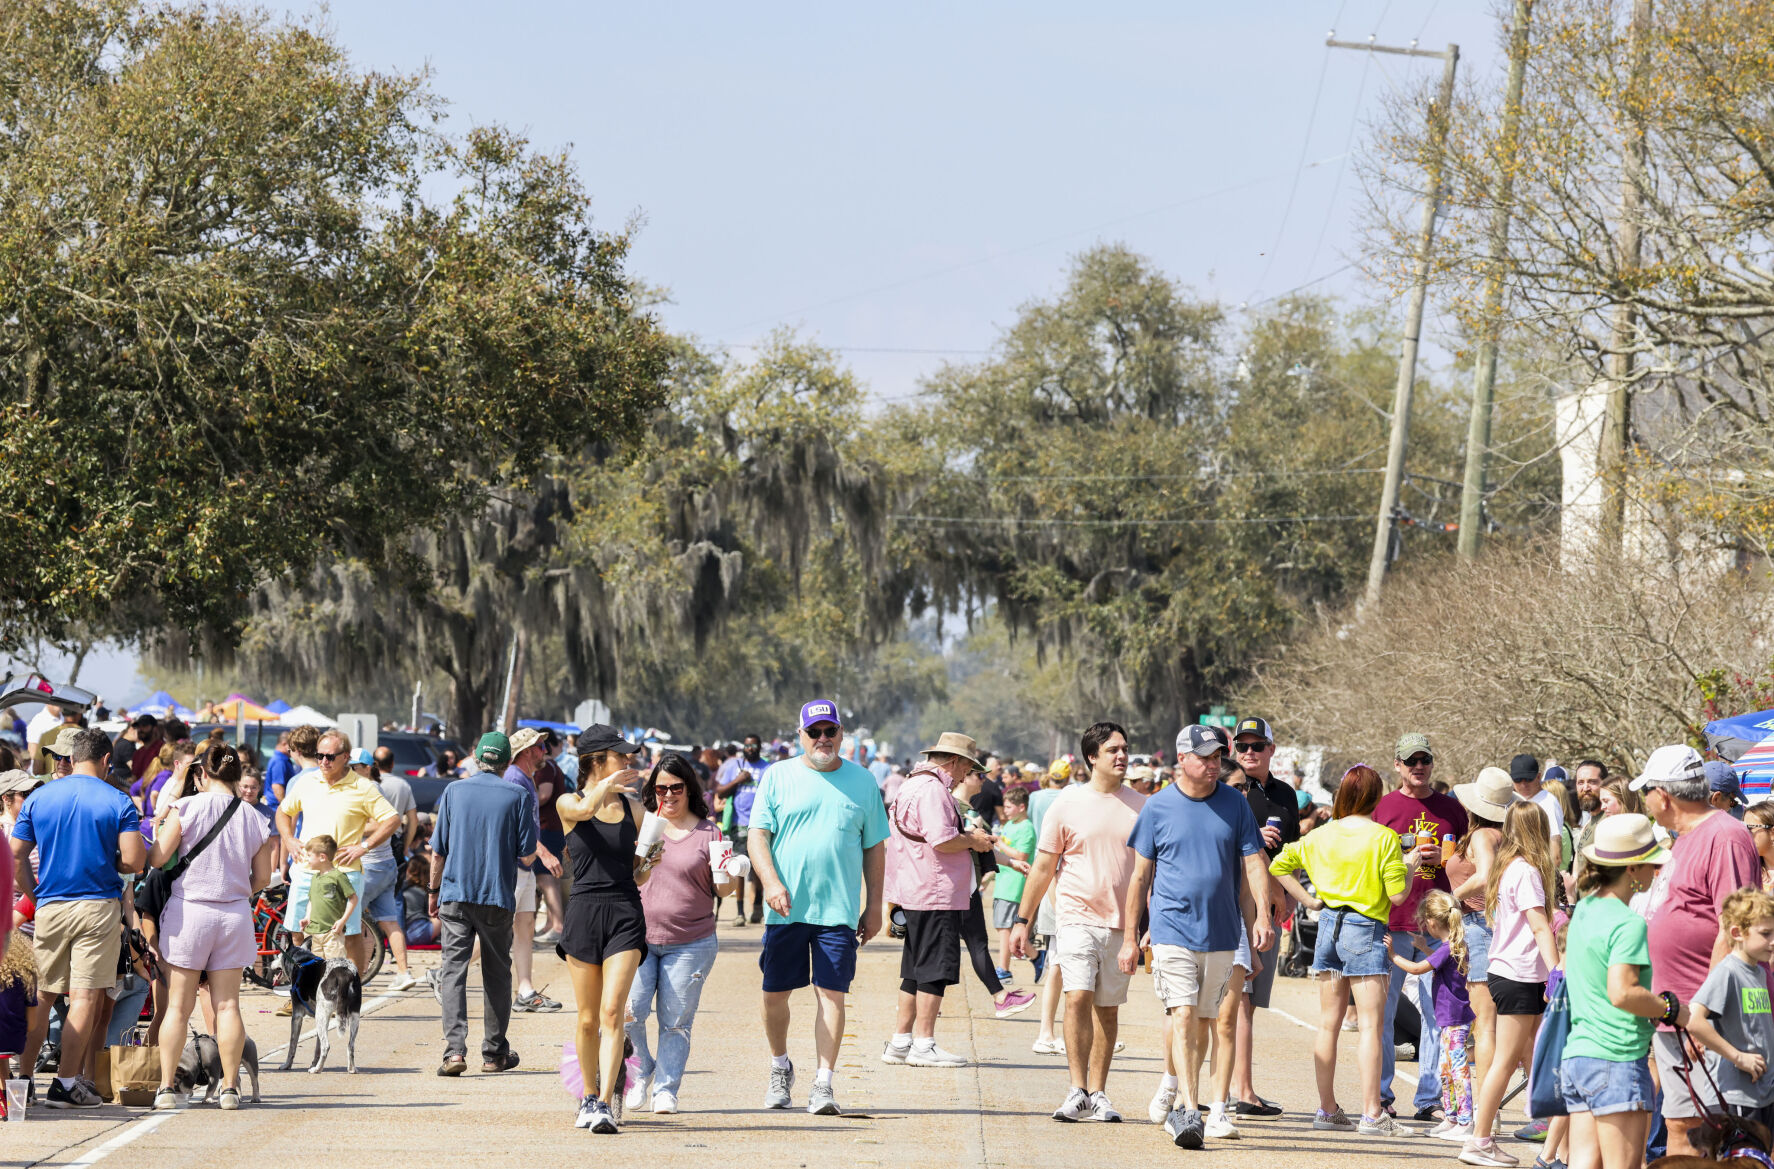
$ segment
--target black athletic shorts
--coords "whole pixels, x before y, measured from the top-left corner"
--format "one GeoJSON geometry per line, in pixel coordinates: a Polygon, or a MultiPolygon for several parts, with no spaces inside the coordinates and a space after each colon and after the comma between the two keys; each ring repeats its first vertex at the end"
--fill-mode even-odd
{"type": "Polygon", "coordinates": [[[907,910],[903,912],[906,919],[906,937],[903,945],[900,975],[902,983],[911,982],[927,987],[945,987],[960,982],[961,910],[907,910]]]}
{"type": "Polygon", "coordinates": [[[566,956],[588,964],[602,965],[608,956],[631,950],[639,950],[644,958],[647,951],[645,918],[640,900],[601,898],[594,894],[579,894],[568,901],[559,949],[566,956]]]}
{"type": "Polygon", "coordinates": [[[1487,983],[1498,1015],[1537,1016],[1544,1013],[1546,984],[1542,982],[1519,982],[1500,975],[1493,962],[1487,976],[1487,983]]]}

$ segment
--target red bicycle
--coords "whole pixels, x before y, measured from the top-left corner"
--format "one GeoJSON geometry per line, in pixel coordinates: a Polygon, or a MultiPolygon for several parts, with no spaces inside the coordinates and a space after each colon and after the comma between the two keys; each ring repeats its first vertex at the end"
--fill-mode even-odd
{"type": "MultiPolygon", "coordinates": [[[[281,954],[288,944],[284,916],[288,894],[288,884],[282,884],[262,891],[254,901],[253,917],[257,956],[255,964],[243,971],[244,978],[262,987],[271,989],[283,984],[281,954]]],[[[378,924],[367,919],[361,924],[373,941],[368,963],[361,976],[365,984],[379,974],[387,958],[388,945],[385,935],[378,924]]]]}

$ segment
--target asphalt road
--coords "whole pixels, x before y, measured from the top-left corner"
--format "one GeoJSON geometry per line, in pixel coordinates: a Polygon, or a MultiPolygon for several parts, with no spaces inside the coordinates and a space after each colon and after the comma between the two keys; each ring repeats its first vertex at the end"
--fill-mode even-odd
{"type": "MultiPolygon", "coordinates": [[[[1200,1153],[1176,1149],[1144,1114],[1161,1070],[1159,1009],[1146,974],[1136,975],[1121,1029],[1127,1048],[1114,1062],[1108,1093],[1128,1120],[1120,1125],[1057,1123],[1050,1116],[1068,1086],[1062,1057],[1033,1055],[1036,1010],[1002,1022],[993,1017],[989,996],[973,978],[949,994],[937,1035],[944,1046],[977,1061],[962,1069],[924,1069],[880,1063],[897,987],[898,943],[878,940],[862,952],[835,1086],[845,1116],[815,1119],[801,1109],[813,1073],[811,995],[797,993],[790,1051],[797,1067],[796,1111],[770,1113],[760,1107],[769,1065],[758,1016],[760,927],[722,927],[722,951],[702,1001],[678,1116],[630,1113],[619,1136],[599,1136],[573,1128],[574,1106],[557,1077],[562,1043],[571,1038],[572,995],[563,965],[551,953],[536,955],[537,980],[568,1005],[559,1015],[514,1015],[512,1041],[524,1064],[512,1073],[443,1079],[434,1074],[442,1049],[437,1004],[424,985],[403,995],[386,995],[387,973],[367,988],[356,1076],[334,1065],[318,1076],[304,1072],[312,1041],[305,1042],[291,1073],[275,1072],[289,1025],[272,1014],[279,1000],[258,992],[245,1003],[248,1026],[264,1054],[264,1102],[230,1114],[206,1104],[160,1113],[111,1106],[75,1113],[35,1109],[24,1123],[0,1126],[0,1166],[252,1167],[279,1165],[555,1166],[612,1154],[648,1166],[876,1166],[915,1161],[972,1166],[1059,1166],[1136,1163],[1134,1159],[1210,1160],[1223,1167],[1397,1167],[1428,1158],[1452,1165],[1459,1146],[1435,1140],[1383,1140],[1311,1131],[1314,986],[1300,979],[1278,980],[1275,1010],[1258,1012],[1258,1090],[1288,1109],[1279,1121],[1245,1124],[1239,1141],[1212,1142],[1200,1153]]],[[[1353,1113],[1360,1102],[1353,1035],[1347,1035],[1340,1055],[1339,1099],[1353,1113]]],[[[470,1067],[478,1070],[478,1009],[471,998],[470,1067]]],[[[1535,1148],[1504,1142],[1529,1165],[1535,1148]]],[[[416,971],[436,960],[432,953],[417,955],[416,971]]]]}

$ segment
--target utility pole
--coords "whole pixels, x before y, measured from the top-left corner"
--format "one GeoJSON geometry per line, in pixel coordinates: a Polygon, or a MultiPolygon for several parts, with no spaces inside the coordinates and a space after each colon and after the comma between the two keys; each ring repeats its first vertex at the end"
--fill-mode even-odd
{"type": "MultiPolygon", "coordinates": [[[[1622,549],[1625,529],[1626,461],[1630,435],[1630,399],[1634,365],[1633,346],[1636,329],[1636,312],[1628,301],[1614,305],[1608,356],[1608,384],[1598,461],[1604,489],[1599,537],[1603,549],[1617,553],[1622,549]]],[[[1620,113],[1629,136],[1624,146],[1617,246],[1620,278],[1626,278],[1639,266],[1642,254],[1640,207],[1645,181],[1645,151],[1644,106],[1652,0],[1634,0],[1629,37],[1630,74],[1620,113]]]]}
{"type": "Polygon", "coordinates": [[[1505,92],[1495,196],[1487,241],[1486,278],[1481,309],[1480,338],[1476,360],[1460,511],[1457,548],[1460,558],[1470,561],[1478,556],[1484,529],[1483,507],[1493,412],[1493,398],[1502,316],[1513,183],[1518,159],[1518,139],[1529,38],[1529,24],[1535,0],[1515,0],[1509,43],[1509,69],[1505,92]]]}
{"type": "Polygon", "coordinates": [[[1459,53],[1458,44],[1449,44],[1444,51],[1435,52],[1409,47],[1386,46],[1370,43],[1336,41],[1333,33],[1325,43],[1330,47],[1443,60],[1444,68],[1438,95],[1428,111],[1429,139],[1428,180],[1423,207],[1414,284],[1409,303],[1393,410],[1387,463],[1363,607],[1371,609],[1377,602],[1389,560],[1407,446],[1412,395],[1430,270],[1435,219],[1441,196],[1444,150],[1459,53]]]}

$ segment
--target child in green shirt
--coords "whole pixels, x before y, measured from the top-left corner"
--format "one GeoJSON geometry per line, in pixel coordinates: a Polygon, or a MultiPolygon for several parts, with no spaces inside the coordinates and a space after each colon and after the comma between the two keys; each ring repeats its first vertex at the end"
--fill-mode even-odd
{"type": "Polygon", "coordinates": [[[346,924],[356,908],[357,895],[347,874],[333,867],[333,858],[337,850],[337,842],[330,836],[323,834],[309,839],[304,846],[304,859],[312,875],[309,888],[308,913],[298,925],[299,932],[311,938],[319,938],[321,955],[329,959],[346,957],[344,937],[346,924]]]}

